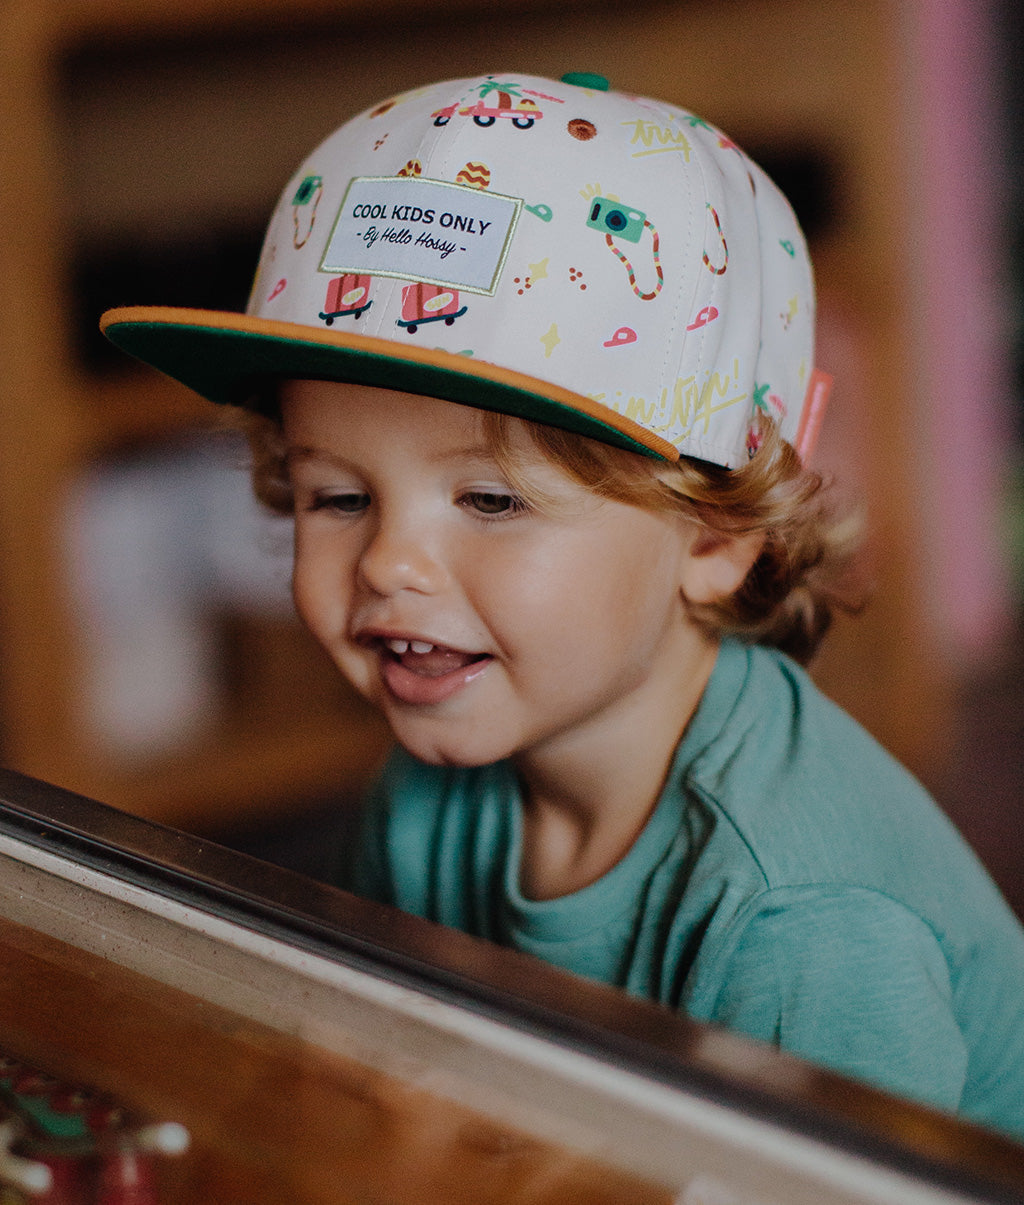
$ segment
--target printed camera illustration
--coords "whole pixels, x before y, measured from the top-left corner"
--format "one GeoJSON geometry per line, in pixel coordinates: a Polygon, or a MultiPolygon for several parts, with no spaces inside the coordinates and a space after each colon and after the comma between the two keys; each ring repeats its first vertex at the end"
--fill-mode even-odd
{"type": "Polygon", "coordinates": [[[607,234],[635,243],[640,241],[647,216],[617,201],[602,197],[598,197],[593,200],[587,226],[607,234]]]}

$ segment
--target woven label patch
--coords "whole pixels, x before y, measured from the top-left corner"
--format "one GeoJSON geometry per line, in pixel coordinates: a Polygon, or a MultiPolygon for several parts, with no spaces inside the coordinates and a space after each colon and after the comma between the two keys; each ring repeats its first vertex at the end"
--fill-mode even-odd
{"type": "Polygon", "coordinates": [[[356,177],[350,182],[320,265],[321,272],[391,277],[457,288],[465,291],[489,295],[496,290],[523,200],[466,186],[416,177],[356,177]]]}

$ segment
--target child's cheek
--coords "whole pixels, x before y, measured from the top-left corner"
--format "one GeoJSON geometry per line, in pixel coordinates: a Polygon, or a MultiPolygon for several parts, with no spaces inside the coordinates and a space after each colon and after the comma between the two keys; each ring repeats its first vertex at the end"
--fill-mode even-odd
{"type": "Polygon", "coordinates": [[[341,590],[336,568],[332,570],[331,562],[315,539],[308,536],[299,524],[296,529],[295,550],[292,579],[292,592],[298,615],[316,638],[333,654],[332,645],[345,628],[345,591],[341,590]]]}

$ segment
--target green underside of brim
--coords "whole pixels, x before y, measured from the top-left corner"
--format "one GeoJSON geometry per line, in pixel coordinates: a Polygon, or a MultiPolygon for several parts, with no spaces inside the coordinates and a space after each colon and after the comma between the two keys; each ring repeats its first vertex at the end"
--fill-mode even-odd
{"type": "Polygon", "coordinates": [[[404,359],[356,348],[222,328],[155,322],[124,322],[107,325],[105,335],[122,350],[180,382],[211,402],[265,411],[274,383],[293,378],[317,379],[369,385],[448,400],[556,426],[660,460],[659,454],[611,425],[542,394],[473,372],[473,360],[466,356],[466,369],[404,359]]]}

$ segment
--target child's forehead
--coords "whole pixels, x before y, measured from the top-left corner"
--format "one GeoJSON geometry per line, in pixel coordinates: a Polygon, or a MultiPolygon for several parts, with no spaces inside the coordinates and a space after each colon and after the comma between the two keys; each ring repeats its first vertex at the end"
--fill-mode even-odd
{"type": "Polygon", "coordinates": [[[421,461],[442,455],[450,459],[494,461],[498,446],[514,448],[523,455],[531,450],[539,459],[540,451],[529,434],[527,421],[510,417],[502,418],[500,439],[483,409],[445,399],[354,383],[297,379],[283,383],[279,394],[285,436],[292,447],[331,449],[338,446],[354,451],[368,440],[379,447],[391,444],[421,461]]]}

